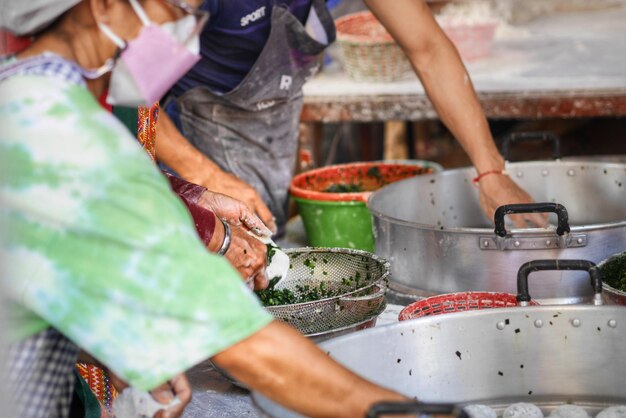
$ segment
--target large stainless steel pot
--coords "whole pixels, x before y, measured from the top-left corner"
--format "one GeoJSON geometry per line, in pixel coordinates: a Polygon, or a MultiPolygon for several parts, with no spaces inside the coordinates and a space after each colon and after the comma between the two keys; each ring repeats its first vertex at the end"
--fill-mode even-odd
{"type": "MultiPolygon", "coordinates": [[[[503,238],[494,233],[491,220],[487,219],[480,209],[477,189],[470,180],[476,175],[472,167],[413,178],[390,185],[378,191],[370,198],[368,206],[373,215],[376,240],[376,252],[391,262],[391,289],[422,296],[444,293],[472,291],[514,292],[516,267],[529,260],[540,258],[584,258],[597,262],[612,254],[626,249],[626,164],[554,161],[542,162],[510,163],[507,167],[510,176],[538,202],[558,202],[567,209],[571,231],[559,236],[553,228],[517,229],[506,231],[503,238]]],[[[563,278],[561,272],[550,272],[535,291],[535,296],[543,302],[578,302],[590,295],[584,275],[580,274],[572,280],[563,278]]]]}
{"type": "MultiPolygon", "coordinates": [[[[626,331],[626,306],[567,305],[508,308],[457,313],[420,318],[363,331],[324,342],[320,347],[345,366],[369,380],[425,402],[467,404],[478,403],[490,405],[500,412],[510,404],[523,401],[538,404],[546,414],[562,403],[575,403],[594,413],[611,404],[626,404],[626,331]]],[[[255,393],[253,397],[260,407],[274,417],[300,417],[255,393]]],[[[537,265],[530,265],[522,274],[525,278],[537,265]]],[[[542,281],[532,277],[532,290],[542,281]]],[[[528,294],[521,287],[520,299],[527,299],[528,294]]],[[[597,278],[596,290],[602,289],[597,278]]]]}

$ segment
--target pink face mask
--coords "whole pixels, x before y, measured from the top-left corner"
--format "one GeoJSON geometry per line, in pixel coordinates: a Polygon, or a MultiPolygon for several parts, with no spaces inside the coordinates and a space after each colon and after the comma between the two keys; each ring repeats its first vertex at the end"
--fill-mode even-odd
{"type": "Polygon", "coordinates": [[[136,0],[130,0],[131,5],[144,25],[138,37],[130,41],[126,42],[112,32],[110,28],[103,24],[99,24],[101,30],[108,37],[121,49],[121,54],[113,66],[107,101],[110,105],[133,107],[152,104],[163,97],[167,91],[199,61],[199,36],[198,31],[199,23],[195,17],[191,15],[177,21],[159,26],[152,23],[136,0]]]}

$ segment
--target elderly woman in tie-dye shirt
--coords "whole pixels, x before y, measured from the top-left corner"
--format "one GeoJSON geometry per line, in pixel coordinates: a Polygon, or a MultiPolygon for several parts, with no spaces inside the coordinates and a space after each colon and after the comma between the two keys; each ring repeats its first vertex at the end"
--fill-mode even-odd
{"type": "MultiPolygon", "coordinates": [[[[198,1],[162,0],[43,0],[36,2],[0,0],[0,6],[9,2],[0,19],[0,25],[32,31],[42,28],[33,23],[68,10],[23,53],[0,63],[0,224],[1,291],[9,298],[13,321],[10,371],[20,416],[67,416],[71,376],[79,346],[131,385],[148,391],[169,380],[177,394],[186,402],[189,395],[184,379],[172,377],[209,357],[235,378],[307,416],[361,417],[371,404],[382,399],[403,399],[400,395],[378,387],[346,371],[290,327],[273,321],[227,261],[206,251],[183,204],[171,193],[168,183],[126,129],[114,117],[100,107],[95,99],[108,86],[117,103],[136,104],[138,93],[149,104],[162,89],[162,73],[173,77],[182,67],[162,65],[150,81],[157,86],[132,84],[133,45],[147,33],[146,46],[159,35],[174,48],[146,51],[151,54],[177,52],[189,59],[177,36],[193,34],[202,18],[194,12],[198,1]],[[175,19],[180,23],[174,32],[157,24],[175,19]],[[118,44],[128,42],[119,57],[118,44]]],[[[174,415],[181,414],[181,407],[168,411],[174,415]]]]}

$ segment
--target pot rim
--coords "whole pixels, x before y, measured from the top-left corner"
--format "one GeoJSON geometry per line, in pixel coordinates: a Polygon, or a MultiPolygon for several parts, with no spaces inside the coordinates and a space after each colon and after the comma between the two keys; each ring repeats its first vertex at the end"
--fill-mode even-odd
{"type": "MultiPolygon", "coordinates": [[[[386,186],[372,193],[367,201],[367,207],[374,217],[396,224],[426,230],[463,234],[494,234],[493,227],[446,227],[405,220],[382,213],[372,207],[372,202],[383,192],[387,189],[415,179],[411,177],[386,186]]],[[[540,161],[506,162],[505,169],[510,170],[517,168],[551,165],[555,165],[561,168],[577,167],[581,169],[588,168],[601,168],[626,169],[626,163],[587,161],[541,160],[540,161]]],[[[571,226],[571,233],[580,232],[590,232],[595,230],[610,229],[626,226],[626,220],[594,224],[571,226]]],[[[554,232],[554,228],[512,228],[509,235],[540,235],[554,232]]],[[[467,173],[469,178],[473,177],[474,167],[470,166],[423,175],[430,177],[441,177],[458,173],[467,173]]]]}
{"type": "MultiPolygon", "coordinates": [[[[445,227],[434,225],[417,223],[403,220],[379,213],[368,206],[369,209],[373,216],[399,225],[412,227],[416,229],[438,231],[442,233],[446,232],[458,234],[476,234],[487,235],[494,234],[494,228],[475,228],[453,227],[445,227]]],[[[592,232],[598,230],[611,229],[626,226],[626,221],[617,221],[617,222],[576,226],[571,226],[570,234],[578,232],[592,232]]],[[[555,233],[556,228],[552,227],[544,228],[511,228],[507,236],[523,236],[544,235],[547,233],[555,233]]]]}
{"type": "MultiPolygon", "coordinates": [[[[457,320],[470,321],[476,321],[482,319],[482,317],[507,318],[526,317],[526,315],[535,313],[542,314],[554,312],[558,312],[560,316],[564,316],[576,314],[585,315],[596,313],[610,313],[618,319],[623,316],[626,319],[626,306],[620,305],[611,305],[605,304],[598,306],[582,304],[574,305],[542,305],[522,307],[512,307],[455,312],[447,313],[443,315],[427,316],[392,323],[368,329],[358,333],[337,337],[321,343],[320,346],[326,348],[327,345],[336,344],[345,340],[356,339],[367,339],[370,334],[384,334],[389,330],[396,328],[400,329],[405,328],[410,328],[416,325],[427,327],[424,323],[433,322],[431,323],[456,322],[457,320]],[[619,316],[615,316],[616,312],[619,316]]],[[[496,326],[493,331],[496,332],[496,326]]]]}

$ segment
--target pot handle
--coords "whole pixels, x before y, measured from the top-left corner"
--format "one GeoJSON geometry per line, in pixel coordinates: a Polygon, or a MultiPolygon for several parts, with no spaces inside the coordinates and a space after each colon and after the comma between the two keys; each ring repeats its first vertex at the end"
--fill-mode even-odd
{"type": "Polygon", "coordinates": [[[591,279],[591,284],[594,290],[594,305],[602,305],[602,278],[600,269],[593,262],[585,260],[536,260],[525,263],[521,266],[518,272],[517,281],[518,292],[517,297],[518,304],[521,306],[528,306],[531,299],[529,292],[528,277],[531,273],[536,271],[557,270],[579,270],[588,272],[591,279]]]}
{"type": "Polygon", "coordinates": [[[500,206],[495,212],[494,217],[494,221],[495,227],[494,231],[497,236],[504,237],[507,235],[504,218],[507,215],[523,213],[556,213],[558,220],[556,233],[560,236],[570,232],[568,213],[566,208],[562,205],[557,203],[546,202],[544,203],[514,204],[500,206]]]}
{"type": "Polygon", "coordinates": [[[512,133],[502,138],[502,154],[505,160],[509,162],[510,156],[510,145],[515,142],[541,141],[546,142],[552,142],[553,146],[553,152],[552,157],[554,160],[558,160],[562,157],[561,150],[561,141],[560,137],[553,133],[549,132],[523,132],[521,133],[512,133]]]}
{"type": "Polygon", "coordinates": [[[466,412],[455,405],[451,404],[428,404],[410,401],[411,402],[383,402],[375,403],[370,409],[366,417],[369,418],[375,418],[381,415],[423,414],[445,414],[460,418],[470,418],[466,412]]]}

